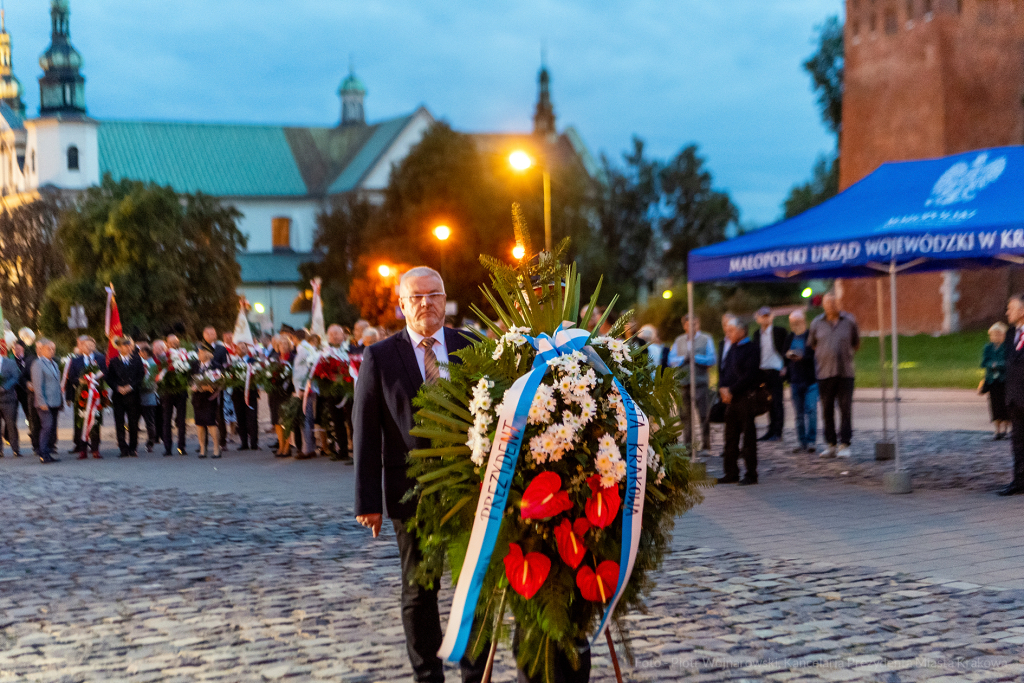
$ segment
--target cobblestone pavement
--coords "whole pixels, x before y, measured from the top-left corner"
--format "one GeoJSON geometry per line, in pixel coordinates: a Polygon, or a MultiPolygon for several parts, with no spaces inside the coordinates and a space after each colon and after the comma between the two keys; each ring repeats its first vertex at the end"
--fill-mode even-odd
{"type": "MultiPolygon", "coordinates": [[[[6,470],[0,484],[0,681],[84,682],[89,681],[393,681],[410,679],[398,611],[399,576],[396,547],[389,533],[374,543],[351,520],[351,511],[339,506],[258,502],[237,494],[202,494],[40,475],[30,470],[6,470]]],[[[630,618],[636,667],[626,666],[627,678],[640,681],[809,680],[915,681],[1024,679],[1024,591],[998,590],[960,582],[937,583],[898,573],[689,547],[679,538],[660,573],[648,614],[630,618]]],[[[594,681],[613,681],[605,647],[595,650],[594,681]]],[[[510,659],[503,651],[495,681],[513,681],[510,659]]]]}
{"type": "MultiPolygon", "coordinates": [[[[901,433],[901,467],[910,471],[914,489],[960,489],[978,491],[993,491],[1006,485],[1012,477],[1012,453],[1009,440],[993,441],[991,432],[971,431],[906,431],[901,433]]],[[[875,461],[874,444],[882,439],[882,431],[864,430],[855,432],[851,458],[821,458],[818,454],[792,453],[797,444],[795,434],[788,428],[782,442],[758,442],[758,470],[761,477],[792,481],[821,479],[842,480],[869,486],[881,486],[884,474],[895,470],[894,461],[875,461]]],[[[712,433],[713,457],[707,458],[710,475],[721,475],[721,459],[722,441],[720,433],[712,433]]],[[[818,452],[824,448],[819,441],[818,452]]]]}

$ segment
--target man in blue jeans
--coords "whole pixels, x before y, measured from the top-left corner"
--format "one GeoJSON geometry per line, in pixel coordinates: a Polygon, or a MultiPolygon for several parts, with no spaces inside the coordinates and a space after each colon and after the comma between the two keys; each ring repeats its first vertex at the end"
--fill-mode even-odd
{"type": "Polygon", "coordinates": [[[819,394],[815,370],[814,350],[807,345],[808,331],[805,313],[801,310],[796,310],[789,315],[790,333],[785,344],[785,356],[799,444],[792,452],[797,453],[814,453],[816,440],[818,403],[819,394]]]}

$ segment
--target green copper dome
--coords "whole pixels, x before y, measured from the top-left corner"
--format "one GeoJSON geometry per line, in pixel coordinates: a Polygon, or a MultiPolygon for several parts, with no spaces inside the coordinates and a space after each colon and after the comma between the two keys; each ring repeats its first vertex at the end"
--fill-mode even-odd
{"type": "Polygon", "coordinates": [[[341,94],[351,93],[366,94],[366,87],[358,77],[352,72],[351,72],[342,82],[338,92],[341,94]]]}

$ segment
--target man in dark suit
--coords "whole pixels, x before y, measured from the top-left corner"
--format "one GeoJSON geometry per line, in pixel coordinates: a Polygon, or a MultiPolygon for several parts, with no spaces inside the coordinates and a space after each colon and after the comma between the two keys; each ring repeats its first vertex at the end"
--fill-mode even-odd
{"type": "MultiPolygon", "coordinates": [[[[107,367],[106,359],[101,353],[97,352],[95,340],[90,335],[83,335],[78,338],[77,352],[69,362],[69,367],[65,385],[65,398],[68,405],[72,410],[72,423],[78,410],[78,400],[80,389],[79,382],[85,372],[87,362],[98,367],[100,371],[105,374],[107,367]]],[[[90,447],[94,458],[99,459],[100,426],[97,422],[93,427],[86,441],[75,427],[74,434],[74,450],[69,452],[79,453],[79,459],[85,459],[87,451],[90,447]]]]}
{"type": "Polygon", "coordinates": [[[765,384],[771,395],[769,411],[770,424],[766,433],[760,438],[764,441],[778,441],[782,439],[784,420],[783,391],[783,379],[785,367],[784,355],[786,351],[787,332],[784,328],[773,325],[774,315],[769,307],[763,306],[757,311],[756,318],[759,328],[753,333],[752,342],[759,352],[760,381],[765,384]]]}
{"type": "Polygon", "coordinates": [[[758,347],[747,337],[745,328],[734,318],[730,318],[725,325],[725,333],[731,344],[731,349],[725,360],[719,382],[719,391],[722,401],[726,404],[725,427],[724,478],[717,479],[719,483],[738,483],[742,485],[757,484],[757,444],[752,394],[758,385],[760,355],[758,347]],[[745,476],[740,480],[738,464],[741,436],[743,441],[742,452],[746,468],[745,476]]]}
{"type": "MultiPolygon", "coordinates": [[[[402,275],[399,289],[401,309],[407,321],[406,329],[365,349],[357,383],[353,416],[356,486],[356,521],[372,530],[374,538],[380,533],[384,504],[395,529],[402,565],[402,620],[415,681],[442,682],[444,678],[442,662],[437,655],[442,639],[436,589],[428,590],[416,583],[415,574],[421,557],[417,539],[407,530],[406,523],[416,512],[416,501],[401,503],[401,498],[415,483],[407,475],[407,456],[411,449],[428,446],[428,441],[412,437],[409,433],[414,425],[412,400],[424,382],[435,382],[448,374],[443,364],[458,361],[450,354],[470,345],[470,341],[454,331],[443,327],[446,298],[442,279],[436,271],[421,266],[402,275]]],[[[462,661],[463,681],[480,681],[485,657],[478,662],[462,661]]]]}
{"type": "Polygon", "coordinates": [[[1006,369],[1005,388],[1006,402],[1012,425],[1013,479],[1010,484],[998,491],[999,495],[1006,496],[1024,493],[1024,293],[1010,297],[1007,306],[1007,318],[1011,328],[1006,337],[1006,369]]]}
{"type": "Polygon", "coordinates": [[[133,353],[132,342],[128,337],[119,337],[116,342],[119,354],[108,362],[106,380],[112,391],[112,401],[119,452],[119,457],[137,457],[138,427],[140,412],[140,390],[147,370],[137,353],[133,353]],[[128,438],[126,443],[125,437],[125,422],[127,418],[128,438]]]}
{"type": "MultiPolygon", "coordinates": [[[[210,367],[214,369],[223,371],[227,367],[229,350],[217,337],[217,332],[215,326],[207,326],[202,333],[203,339],[214,348],[214,356],[210,367]]],[[[225,392],[221,391],[217,399],[218,404],[216,417],[217,421],[219,444],[222,451],[226,449],[226,437],[227,433],[224,414],[224,398],[225,392]]]]}

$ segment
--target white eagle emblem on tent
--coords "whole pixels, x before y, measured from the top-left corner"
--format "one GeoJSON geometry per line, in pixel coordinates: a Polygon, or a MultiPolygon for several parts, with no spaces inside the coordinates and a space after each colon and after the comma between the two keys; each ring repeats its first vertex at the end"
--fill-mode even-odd
{"type": "Polygon", "coordinates": [[[1007,163],[1005,155],[989,162],[987,153],[982,153],[969,165],[963,161],[957,162],[944,173],[935,184],[930,197],[925,206],[944,206],[973,200],[979,191],[999,178],[1004,171],[1007,163]]]}

